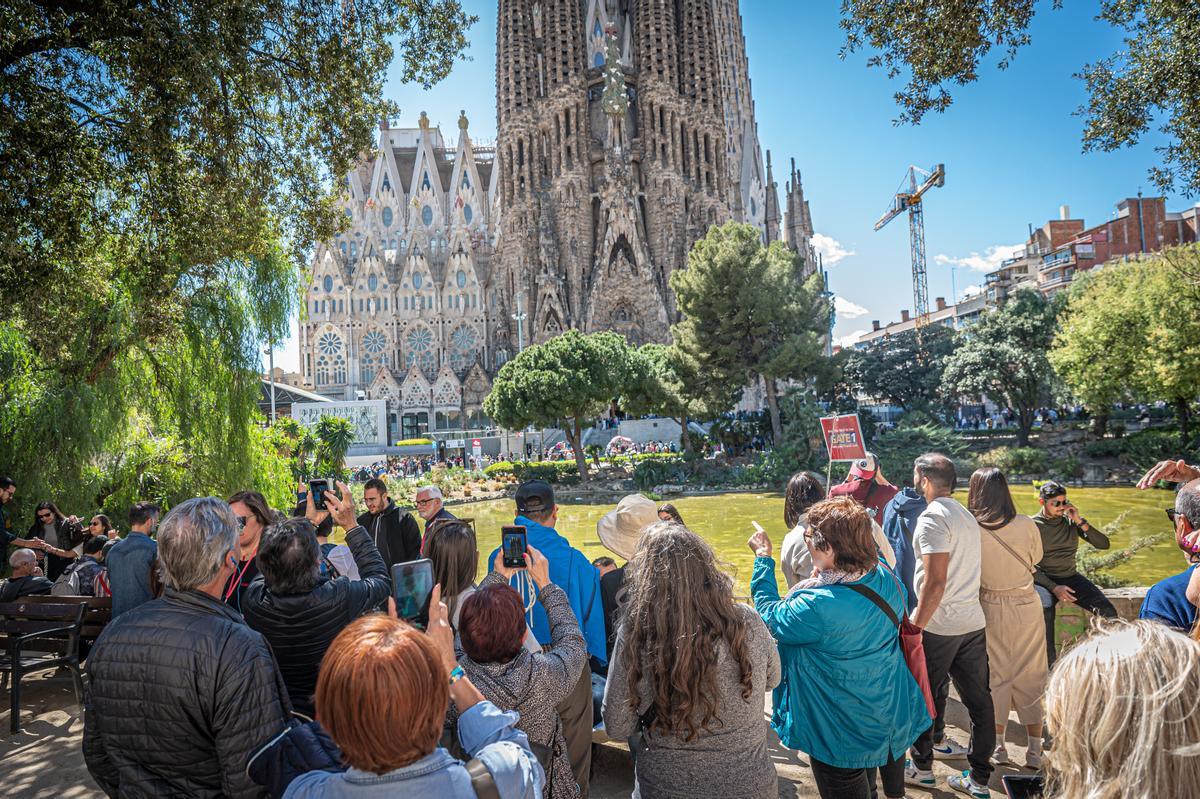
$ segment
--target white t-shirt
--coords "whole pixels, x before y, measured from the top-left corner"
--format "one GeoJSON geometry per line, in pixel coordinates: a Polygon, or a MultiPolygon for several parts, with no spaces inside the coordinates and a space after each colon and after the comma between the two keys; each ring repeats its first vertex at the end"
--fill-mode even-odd
{"type": "Polygon", "coordinates": [[[958,502],[948,497],[940,497],[931,502],[918,518],[913,535],[913,549],[917,556],[914,575],[914,589],[919,594],[925,578],[923,555],[949,552],[946,587],[941,601],[925,628],[931,633],[947,636],[966,634],[984,628],[985,620],[979,599],[981,566],[981,531],[973,515],[958,502]]]}
{"type": "MultiPolygon", "coordinates": [[[[795,528],[784,537],[780,550],[780,563],[788,587],[791,588],[796,582],[810,578],[813,570],[812,557],[804,537],[807,527],[807,518],[805,513],[800,518],[795,528]]],[[[894,570],[896,560],[894,551],[879,525],[872,519],[872,535],[885,563],[894,570]]]]}

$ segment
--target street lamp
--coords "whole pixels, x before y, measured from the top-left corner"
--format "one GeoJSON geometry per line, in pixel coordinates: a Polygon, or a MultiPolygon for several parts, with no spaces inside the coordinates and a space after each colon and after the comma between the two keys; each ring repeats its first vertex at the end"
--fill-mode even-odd
{"type": "Polygon", "coordinates": [[[276,398],[274,374],[273,348],[273,341],[271,341],[266,349],[269,361],[270,406],[270,417],[273,425],[276,421],[276,398]]]}

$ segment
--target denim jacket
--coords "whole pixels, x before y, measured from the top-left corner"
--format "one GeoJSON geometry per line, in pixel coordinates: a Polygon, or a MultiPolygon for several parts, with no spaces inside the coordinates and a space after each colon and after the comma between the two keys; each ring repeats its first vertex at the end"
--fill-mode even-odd
{"type": "MultiPolygon", "coordinates": [[[[408,765],[381,775],[352,768],[342,773],[315,771],[292,780],[283,799],[392,799],[399,797],[436,797],[440,799],[474,799],[475,794],[469,774],[463,764],[444,749],[438,747],[430,754],[408,765]]],[[[494,779],[501,799],[537,799],[542,796],[545,780],[544,771],[530,750],[526,734],[515,728],[520,716],[514,712],[504,712],[486,700],[471,707],[458,718],[458,735],[463,748],[472,756],[482,761],[494,779]]]]}
{"type": "Polygon", "coordinates": [[[116,543],[106,558],[112,596],[112,619],[116,618],[125,612],[153,599],[150,584],[150,569],[157,555],[157,543],[142,532],[132,532],[116,543]]]}

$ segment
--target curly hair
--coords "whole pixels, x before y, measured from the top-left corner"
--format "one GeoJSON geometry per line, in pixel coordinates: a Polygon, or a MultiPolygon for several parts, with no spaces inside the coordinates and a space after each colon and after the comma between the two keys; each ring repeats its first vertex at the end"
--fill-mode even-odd
{"type": "Polygon", "coordinates": [[[731,579],[719,569],[714,552],[706,541],[676,522],[659,522],[646,529],[639,549],[626,567],[623,659],[627,673],[630,705],[636,711],[639,701],[639,684],[644,675],[649,681],[656,717],[651,728],[691,741],[717,721],[716,670],[722,640],[740,669],[742,699],[749,701],[752,691],[752,668],[747,641],[747,624],[734,606],[731,579]]]}

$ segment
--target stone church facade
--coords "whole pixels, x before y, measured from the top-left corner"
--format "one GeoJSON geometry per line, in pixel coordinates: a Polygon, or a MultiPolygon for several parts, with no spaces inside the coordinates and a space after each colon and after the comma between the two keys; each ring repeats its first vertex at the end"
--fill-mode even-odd
{"type": "Polygon", "coordinates": [[[815,270],[811,220],[795,166],[785,188],[787,216],[781,215],[769,155],[761,159],[738,0],[499,0],[496,67],[498,140],[494,149],[473,147],[463,115],[457,144],[451,148],[423,114],[418,129],[381,128],[379,150],[344,179],[351,230],[317,248],[301,334],[301,371],[318,392],[338,399],[388,399],[393,439],[438,430],[476,427],[492,374],[525,344],[541,342],[569,328],[620,331],[634,344],[668,341],[677,313],[667,279],[710,225],[736,219],[758,226],[767,242],[782,238],[815,270]]]}

